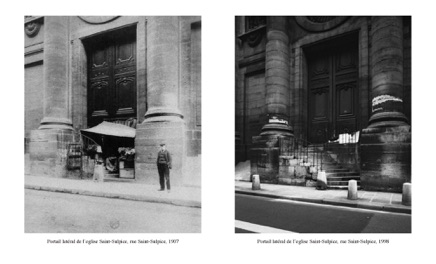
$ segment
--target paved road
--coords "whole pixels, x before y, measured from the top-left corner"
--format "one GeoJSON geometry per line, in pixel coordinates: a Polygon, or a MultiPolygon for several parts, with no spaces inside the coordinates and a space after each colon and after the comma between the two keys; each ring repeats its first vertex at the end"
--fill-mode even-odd
{"type": "Polygon", "coordinates": [[[291,232],[304,233],[411,233],[411,215],[405,214],[391,213],[352,208],[306,203],[246,195],[236,194],[235,205],[236,226],[235,233],[248,233],[252,232],[259,233],[291,232]]]}
{"type": "Polygon", "coordinates": [[[196,233],[201,232],[201,209],[155,203],[150,203],[79,195],[41,191],[29,190],[25,190],[25,232],[48,233],[140,233],[196,233]]]}

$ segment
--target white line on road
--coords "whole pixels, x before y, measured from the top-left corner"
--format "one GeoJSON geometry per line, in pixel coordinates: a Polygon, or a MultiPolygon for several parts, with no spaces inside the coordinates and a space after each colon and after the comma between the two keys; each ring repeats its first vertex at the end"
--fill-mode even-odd
{"type": "Polygon", "coordinates": [[[370,202],[371,203],[372,203],[374,198],[375,198],[377,194],[375,192],[374,195],[371,197],[370,202]]]}
{"type": "Polygon", "coordinates": [[[251,223],[238,220],[235,220],[235,227],[238,228],[257,233],[296,233],[291,231],[265,226],[259,225],[251,223]]]}

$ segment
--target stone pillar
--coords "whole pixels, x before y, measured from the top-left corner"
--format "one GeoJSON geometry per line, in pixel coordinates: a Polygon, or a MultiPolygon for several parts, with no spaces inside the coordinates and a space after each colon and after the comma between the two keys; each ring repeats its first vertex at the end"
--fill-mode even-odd
{"type": "Polygon", "coordinates": [[[178,106],[179,94],[179,17],[151,17],[148,19],[147,30],[148,34],[147,39],[147,97],[148,109],[145,115],[145,122],[164,121],[168,121],[177,122],[181,121],[183,117],[178,106]]]}
{"type": "Polygon", "coordinates": [[[289,127],[289,108],[290,100],[289,96],[290,78],[289,47],[289,39],[286,31],[287,17],[267,17],[267,34],[265,75],[266,87],[266,110],[268,117],[268,123],[263,126],[261,135],[276,135],[280,134],[288,136],[292,136],[293,131],[290,125],[289,127]]]}
{"type": "Polygon", "coordinates": [[[183,173],[183,161],[186,155],[185,144],[185,123],[181,112],[178,107],[180,83],[179,79],[180,65],[179,17],[149,17],[147,23],[147,104],[148,108],[145,114],[143,123],[138,125],[135,142],[136,154],[135,173],[137,180],[150,184],[158,184],[158,173],[156,165],[156,160],[160,142],[165,144],[173,159],[170,175],[172,185],[179,185],[184,184],[183,173]]]}
{"type": "Polygon", "coordinates": [[[44,116],[41,122],[39,129],[72,129],[72,124],[70,116],[69,102],[68,79],[69,45],[68,38],[68,17],[53,17],[49,16],[44,18],[44,62],[43,67],[44,71],[43,75],[44,91],[44,116]]]}
{"type": "Polygon", "coordinates": [[[44,39],[43,72],[43,86],[40,91],[44,93],[44,106],[43,117],[39,128],[30,132],[29,152],[30,160],[30,164],[25,164],[30,167],[30,173],[34,175],[43,175],[59,177],[63,177],[67,176],[66,160],[68,143],[75,141],[70,114],[70,97],[68,81],[69,61],[70,57],[69,52],[69,26],[68,17],[52,17],[48,16],[44,18],[44,39]]]}
{"type": "Polygon", "coordinates": [[[372,17],[372,40],[371,63],[372,85],[372,103],[371,116],[369,122],[369,127],[375,127],[398,126],[407,125],[407,119],[403,112],[403,26],[401,17],[372,17]]]}
{"type": "Polygon", "coordinates": [[[289,110],[290,100],[289,96],[290,78],[289,45],[289,38],[287,34],[287,17],[273,16],[275,17],[267,17],[267,30],[266,28],[267,39],[265,55],[265,72],[266,94],[265,102],[266,106],[266,111],[268,118],[268,122],[262,127],[260,135],[253,137],[250,151],[251,169],[251,174],[259,174],[261,182],[279,183],[279,177],[280,155],[287,155],[282,150],[288,148],[289,140],[293,135],[292,127],[289,124],[289,110]]]}
{"type": "Polygon", "coordinates": [[[371,33],[371,64],[372,86],[371,115],[368,128],[363,129],[360,141],[361,151],[361,184],[363,189],[401,192],[402,184],[411,180],[411,134],[407,119],[403,112],[403,32],[402,17],[373,17],[371,33]]]}

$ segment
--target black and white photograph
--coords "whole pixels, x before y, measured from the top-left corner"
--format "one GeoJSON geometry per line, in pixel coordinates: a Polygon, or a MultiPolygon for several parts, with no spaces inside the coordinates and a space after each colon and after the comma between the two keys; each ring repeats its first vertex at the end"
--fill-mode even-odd
{"type": "Polygon", "coordinates": [[[238,16],[235,20],[236,31],[235,42],[235,153],[236,172],[235,177],[235,232],[247,233],[411,233],[412,189],[411,156],[411,71],[412,18],[408,16],[238,16]]]}
{"type": "Polygon", "coordinates": [[[25,82],[25,233],[201,233],[201,17],[197,16],[25,16],[24,20],[25,44],[24,58],[25,82]]]}

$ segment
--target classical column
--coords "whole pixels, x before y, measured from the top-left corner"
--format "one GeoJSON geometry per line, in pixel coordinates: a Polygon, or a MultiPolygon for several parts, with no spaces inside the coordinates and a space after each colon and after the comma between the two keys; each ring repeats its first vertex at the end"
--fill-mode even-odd
{"type": "Polygon", "coordinates": [[[372,74],[372,102],[371,117],[369,121],[369,127],[396,126],[407,125],[408,119],[403,113],[403,30],[402,17],[381,17],[377,16],[372,18],[372,49],[371,56],[372,60],[371,64],[372,74]]]}
{"type": "Polygon", "coordinates": [[[281,151],[288,148],[291,137],[293,137],[293,132],[292,128],[289,124],[289,110],[290,100],[289,95],[290,79],[289,46],[289,39],[287,33],[287,17],[267,17],[267,27],[266,29],[267,39],[265,51],[265,72],[266,94],[265,103],[268,120],[266,124],[262,127],[260,135],[252,138],[252,143],[250,151],[251,175],[259,174],[261,182],[278,183],[282,183],[286,181],[280,174],[280,156],[287,154],[281,151]]]}
{"type": "Polygon", "coordinates": [[[180,185],[185,183],[184,170],[184,160],[186,156],[186,131],[184,119],[178,105],[179,104],[180,84],[179,75],[181,67],[179,60],[180,56],[179,17],[148,17],[147,23],[147,108],[143,122],[137,126],[135,142],[136,157],[135,168],[136,180],[150,184],[157,184],[157,173],[156,160],[159,149],[159,144],[165,143],[172,156],[172,164],[171,175],[178,175],[171,178],[171,184],[180,185]]]}
{"type": "Polygon", "coordinates": [[[44,59],[43,70],[44,112],[44,116],[41,122],[39,129],[72,129],[72,122],[69,113],[68,70],[68,65],[69,57],[68,48],[69,44],[68,39],[68,17],[56,16],[46,16],[44,19],[44,59]]]}
{"type": "Polygon", "coordinates": [[[74,176],[76,171],[67,171],[67,149],[69,143],[75,141],[75,135],[73,130],[70,112],[68,75],[70,55],[69,52],[69,42],[68,17],[52,16],[46,16],[44,19],[44,44],[43,67],[43,87],[40,88],[44,95],[43,110],[43,117],[38,129],[30,131],[29,149],[30,163],[25,165],[30,167],[30,173],[36,175],[45,175],[55,177],[66,177],[67,175],[74,176]]]}
{"type": "Polygon", "coordinates": [[[179,17],[151,17],[148,19],[147,30],[148,34],[147,39],[147,75],[148,85],[147,93],[148,111],[146,112],[144,122],[169,121],[180,121],[183,117],[178,107],[179,94],[179,17]]]}
{"type": "Polygon", "coordinates": [[[268,117],[268,123],[263,126],[261,135],[278,135],[278,134],[290,136],[293,134],[292,128],[289,124],[289,106],[290,102],[289,93],[290,71],[289,54],[289,39],[286,32],[287,18],[285,17],[276,16],[274,17],[267,17],[267,33],[266,56],[265,74],[266,88],[266,110],[268,117]]]}
{"type": "Polygon", "coordinates": [[[371,32],[371,58],[372,92],[371,115],[368,127],[362,130],[362,134],[360,138],[361,186],[366,190],[375,190],[401,192],[403,183],[411,181],[411,129],[403,112],[403,32],[402,17],[373,17],[371,32]]]}

